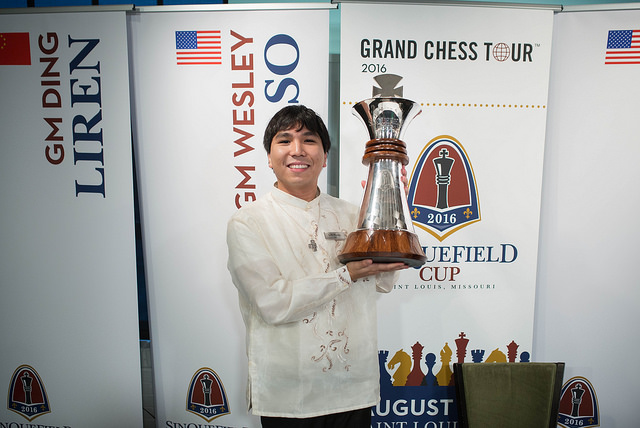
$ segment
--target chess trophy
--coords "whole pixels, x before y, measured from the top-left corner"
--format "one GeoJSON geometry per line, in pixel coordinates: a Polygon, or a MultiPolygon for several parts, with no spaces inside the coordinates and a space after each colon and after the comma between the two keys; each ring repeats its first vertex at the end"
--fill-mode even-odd
{"type": "Polygon", "coordinates": [[[367,181],[357,223],[357,230],[349,234],[342,252],[338,257],[340,262],[345,263],[358,260],[371,259],[377,263],[403,262],[412,267],[421,266],[426,261],[426,257],[414,232],[410,216],[404,184],[401,180],[402,166],[408,164],[406,145],[401,139],[405,126],[421,112],[419,105],[407,99],[395,97],[376,97],[359,102],[353,108],[353,113],[362,120],[368,131],[370,139],[366,144],[362,163],[369,168],[367,181]]]}

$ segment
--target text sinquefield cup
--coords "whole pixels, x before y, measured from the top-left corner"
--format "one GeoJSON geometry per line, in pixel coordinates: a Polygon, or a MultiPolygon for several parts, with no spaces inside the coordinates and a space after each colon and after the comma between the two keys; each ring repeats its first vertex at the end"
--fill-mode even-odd
{"type": "Polygon", "coordinates": [[[425,263],[426,258],[412,224],[404,185],[401,180],[401,168],[409,162],[405,143],[401,139],[405,126],[421,112],[419,105],[408,99],[393,97],[376,97],[359,102],[353,108],[353,114],[360,118],[367,128],[370,139],[366,144],[362,163],[369,167],[367,181],[359,214],[356,230],[348,235],[343,251],[338,257],[341,263],[366,259],[379,263],[403,262],[412,267],[420,266],[425,263]]]}

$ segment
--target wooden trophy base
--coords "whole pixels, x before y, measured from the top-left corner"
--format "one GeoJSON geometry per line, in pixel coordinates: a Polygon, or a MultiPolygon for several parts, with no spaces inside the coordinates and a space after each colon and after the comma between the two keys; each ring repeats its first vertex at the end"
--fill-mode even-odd
{"type": "Polygon", "coordinates": [[[344,264],[348,262],[367,259],[371,259],[376,263],[392,263],[401,262],[413,267],[417,267],[422,265],[427,261],[416,234],[403,230],[366,230],[358,230],[349,234],[342,252],[338,257],[339,261],[344,264]]]}

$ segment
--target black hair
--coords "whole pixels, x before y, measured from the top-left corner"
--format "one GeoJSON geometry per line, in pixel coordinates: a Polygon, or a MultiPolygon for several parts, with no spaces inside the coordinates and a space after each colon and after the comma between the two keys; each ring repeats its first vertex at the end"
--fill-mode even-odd
{"type": "Polygon", "coordinates": [[[273,116],[265,130],[263,141],[264,147],[267,153],[270,154],[272,140],[278,132],[295,128],[299,130],[305,127],[309,130],[319,135],[322,142],[324,152],[328,154],[331,144],[329,134],[323,120],[311,109],[303,105],[297,104],[284,107],[273,116]]]}

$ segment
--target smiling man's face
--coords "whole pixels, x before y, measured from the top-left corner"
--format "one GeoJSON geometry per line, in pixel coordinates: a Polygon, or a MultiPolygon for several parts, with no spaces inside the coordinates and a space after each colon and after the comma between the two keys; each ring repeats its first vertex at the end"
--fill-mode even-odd
{"type": "Polygon", "coordinates": [[[296,197],[309,201],[316,197],[318,176],[326,165],[327,155],[324,151],[320,136],[304,127],[298,129],[294,127],[278,132],[272,140],[270,152],[268,156],[269,165],[273,170],[276,176],[279,189],[296,197]]]}

